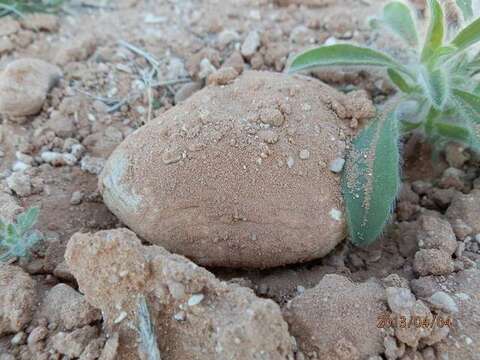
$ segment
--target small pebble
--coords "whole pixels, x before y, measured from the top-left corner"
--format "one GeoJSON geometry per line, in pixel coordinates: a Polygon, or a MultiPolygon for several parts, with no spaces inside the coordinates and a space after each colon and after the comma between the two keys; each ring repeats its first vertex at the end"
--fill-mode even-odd
{"type": "Polygon", "coordinates": [[[186,313],[183,311],[181,311],[173,315],[174,320],[179,321],[185,321],[186,319],[186,313]]]}
{"type": "Polygon", "coordinates": [[[341,158],[337,158],[331,162],[329,166],[330,170],[331,171],[335,173],[340,173],[343,169],[345,163],[345,159],[341,158]]]}
{"type": "Polygon", "coordinates": [[[11,344],[15,346],[17,345],[21,345],[21,344],[25,343],[26,337],[27,337],[25,333],[26,332],[21,331],[14,335],[11,340],[11,344]]]}
{"type": "Polygon", "coordinates": [[[474,238],[476,242],[480,244],[480,233],[478,234],[476,234],[474,238]]]}
{"type": "Polygon", "coordinates": [[[287,164],[288,168],[292,168],[294,164],[294,161],[293,157],[289,156],[287,160],[287,164]]]}
{"type": "Polygon", "coordinates": [[[306,149],[302,150],[301,149],[299,156],[301,160],[305,160],[309,159],[310,156],[310,152],[306,149]]]}
{"type": "Polygon", "coordinates": [[[188,301],[188,306],[194,306],[199,304],[203,301],[204,297],[204,295],[202,294],[195,294],[191,296],[188,301]]]}
{"type": "Polygon", "coordinates": [[[437,291],[429,299],[430,303],[441,310],[445,311],[449,313],[457,313],[459,310],[455,302],[450,295],[442,291],[437,291]]]}
{"type": "Polygon", "coordinates": [[[83,193],[80,191],[75,191],[72,195],[70,202],[71,205],[77,205],[81,204],[81,203],[83,199],[83,193]]]}

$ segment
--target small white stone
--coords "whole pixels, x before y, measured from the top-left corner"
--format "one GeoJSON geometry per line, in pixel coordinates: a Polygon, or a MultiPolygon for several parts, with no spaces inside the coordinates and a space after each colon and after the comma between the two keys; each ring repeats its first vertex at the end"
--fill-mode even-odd
{"type": "Polygon", "coordinates": [[[29,176],[22,172],[15,172],[6,179],[8,187],[13,191],[19,196],[24,197],[31,195],[32,191],[32,187],[31,180],[29,176]]]}
{"type": "Polygon", "coordinates": [[[468,294],[464,293],[456,293],[455,296],[456,297],[460,299],[461,300],[466,301],[470,299],[470,296],[468,294]]]}
{"type": "Polygon", "coordinates": [[[287,160],[287,164],[288,168],[292,168],[294,166],[294,162],[295,162],[293,158],[294,157],[289,156],[287,160]]]}
{"type": "Polygon", "coordinates": [[[442,291],[437,291],[429,299],[430,303],[441,310],[443,310],[449,313],[456,313],[459,311],[458,307],[455,302],[450,295],[442,291]]]}
{"type": "Polygon", "coordinates": [[[173,315],[174,320],[179,321],[185,321],[186,317],[186,313],[183,311],[181,311],[173,315]]]}
{"type": "Polygon", "coordinates": [[[19,332],[12,337],[11,342],[12,345],[18,345],[24,343],[27,336],[26,336],[25,332],[21,331],[22,332],[19,332]]]}
{"type": "Polygon", "coordinates": [[[194,306],[199,304],[203,301],[204,297],[204,295],[202,294],[195,294],[191,296],[188,301],[188,306],[194,306]]]}
{"type": "Polygon", "coordinates": [[[330,213],[329,213],[332,218],[337,221],[341,221],[343,213],[339,210],[334,208],[335,209],[331,209],[330,213]]]}
{"type": "Polygon", "coordinates": [[[83,145],[79,144],[73,144],[70,152],[76,159],[80,160],[82,156],[83,156],[85,152],[85,148],[83,145]]]}
{"type": "Polygon", "coordinates": [[[474,238],[476,242],[480,244],[480,233],[478,234],[476,234],[474,238]]]}
{"type": "Polygon", "coordinates": [[[95,175],[99,175],[103,169],[105,164],[105,159],[87,155],[82,158],[81,163],[81,170],[95,175]]]}
{"type": "Polygon", "coordinates": [[[203,58],[200,63],[200,69],[198,75],[198,76],[200,79],[204,79],[208,77],[211,74],[216,71],[216,69],[212,64],[208,58],[203,58]]]}
{"type": "Polygon", "coordinates": [[[114,324],[117,324],[123,321],[128,315],[125,311],[122,311],[119,315],[114,321],[114,324]]]}
{"type": "Polygon", "coordinates": [[[300,151],[299,156],[301,160],[305,160],[309,159],[310,155],[310,154],[309,150],[305,149],[304,149],[300,151]]]}
{"type": "Polygon", "coordinates": [[[244,57],[249,58],[253,56],[259,47],[260,45],[260,36],[258,32],[256,31],[251,31],[247,36],[244,41],[241,48],[241,53],[244,57]]]}
{"type": "Polygon", "coordinates": [[[331,171],[335,173],[340,173],[343,169],[345,163],[345,159],[341,158],[334,159],[336,160],[331,161],[329,166],[330,170],[331,171]]]}
{"type": "Polygon", "coordinates": [[[22,172],[26,170],[31,167],[30,165],[25,163],[21,161],[15,161],[13,165],[12,166],[12,170],[15,172],[22,172]]]}
{"type": "Polygon", "coordinates": [[[387,298],[387,302],[391,311],[398,314],[402,314],[411,310],[415,304],[415,296],[411,293],[410,289],[397,287],[387,287],[386,292],[387,298]]]}

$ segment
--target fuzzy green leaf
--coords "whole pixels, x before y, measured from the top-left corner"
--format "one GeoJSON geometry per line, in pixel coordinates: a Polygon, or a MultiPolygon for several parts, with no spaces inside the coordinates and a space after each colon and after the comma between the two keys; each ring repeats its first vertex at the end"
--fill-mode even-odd
{"type": "Polygon", "coordinates": [[[432,69],[425,67],[420,70],[419,76],[419,83],[421,86],[426,97],[437,110],[443,110],[447,102],[450,90],[449,87],[449,83],[447,74],[445,70],[441,68],[437,69],[432,69]]]}
{"type": "Polygon", "coordinates": [[[480,41],[480,18],[478,18],[469,25],[462,30],[453,40],[452,45],[457,47],[459,51],[463,50],[480,41]]]}
{"type": "Polygon", "coordinates": [[[440,116],[441,112],[437,111],[432,105],[429,109],[427,114],[425,118],[424,127],[425,133],[429,139],[430,138],[433,137],[435,128],[434,126],[436,122],[440,116]]]}
{"type": "Polygon", "coordinates": [[[480,84],[479,84],[474,88],[473,93],[473,94],[478,95],[480,95],[480,84]]]}
{"type": "Polygon", "coordinates": [[[335,45],[323,46],[308,50],[296,56],[288,68],[288,72],[292,73],[304,70],[328,66],[378,66],[392,68],[408,74],[408,70],[402,65],[383,53],[368,48],[347,44],[337,44],[335,45]]]}
{"type": "Polygon", "coordinates": [[[430,11],[430,22],[421,56],[422,62],[428,61],[433,54],[434,54],[435,50],[443,45],[444,35],[445,30],[444,27],[444,19],[443,10],[441,6],[437,0],[428,0],[428,7],[430,11]]]}
{"type": "Polygon", "coordinates": [[[473,11],[472,0],[456,0],[456,2],[459,8],[461,9],[464,19],[467,20],[471,19],[473,16],[473,11]]]}
{"type": "Polygon", "coordinates": [[[31,208],[30,208],[25,212],[21,214],[17,217],[17,229],[20,235],[22,235],[33,227],[37,221],[39,213],[39,208],[37,207],[33,207],[31,208]]]}
{"type": "Polygon", "coordinates": [[[12,224],[7,224],[6,231],[5,244],[11,244],[15,243],[16,239],[18,238],[18,234],[14,225],[12,224]]]}
{"type": "Polygon", "coordinates": [[[399,72],[391,68],[390,68],[386,70],[389,77],[393,84],[397,86],[402,92],[407,93],[411,93],[415,91],[415,87],[411,85],[405,77],[399,72]]]}
{"type": "Polygon", "coordinates": [[[418,35],[416,25],[410,9],[407,5],[399,1],[394,1],[385,5],[383,12],[383,17],[380,21],[384,23],[389,28],[397,35],[403,39],[406,43],[413,47],[418,46],[418,35]]]}
{"type": "Polygon", "coordinates": [[[454,89],[453,92],[454,102],[455,102],[457,111],[463,119],[467,122],[466,126],[470,129],[470,140],[466,143],[477,151],[480,151],[480,96],[457,89],[454,89]]]}
{"type": "Polygon", "coordinates": [[[394,113],[390,111],[385,117],[377,119],[361,132],[352,143],[352,148],[347,157],[346,167],[342,177],[342,189],[346,207],[348,225],[352,242],[359,245],[365,245],[373,242],[380,236],[386,223],[390,216],[392,207],[396,197],[400,183],[399,172],[398,128],[394,113]]]}
{"type": "Polygon", "coordinates": [[[453,92],[454,100],[460,113],[464,114],[467,119],[473,123],[480,124],[480,96],[457,89],[454,89],[453,92]]]}
{"type": "Polygon", "coordinates": [[[454,123],[443,121],[437,121],[434,125],[436,130],[438,134],[444,137],[464,143],[468,143],[470,141],[471,133],[469,129],[463,126],[454,123]]]}

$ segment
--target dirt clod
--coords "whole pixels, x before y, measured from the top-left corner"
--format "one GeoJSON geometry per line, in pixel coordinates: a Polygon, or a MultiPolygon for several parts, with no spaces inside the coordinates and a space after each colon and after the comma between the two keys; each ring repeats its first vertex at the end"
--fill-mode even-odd
{"type": "Polygon", "coordinates": [[[41,109],[46,99],[48,92],[52,88],[62,75],[59,68],[44,61],[36,59],[25,58],[10,62],[0,75],[0,114],[5,114],[14,117],[19,117],[38,113],[41,109]]]}
{"type": "Polygon", "coordinates": [[[0,264],[0,335],[17,332],[23,329],[23,327],[29,323],[32,318],[37,302],[36,298],[37,294],[35,287],[35,281],[19,267],[15,266],[0,264]]]}
{"type": "Polygon", "coordinates": [[[369,282],[356,284],[344,277],[336,275],[326,275],[318,285],[293,299],[287,306],[285,310],[285,318],[289,324],[291,333],[299,340],[300,349],[305,353],[315,351],[320,359],[361,359],[380,354],[383,350],[383,340],[382,331],[376,325],[377,318],[386,308],[386,297],[384,288],[376,282],[369,282]]]}
{"type": "Polygon", "coordinates": [[[108,329],[118,331],[120,336],[118,359],[137,359],[138,333],[134,330],[137,323],[136,313],[138,296],[142,294],[148,299],[153,315],[161,352],[169,359],[222,359],[228,356],[244,359],[254,359],[259,352],[272,359],[286,358],[292,351],[293,344],[278,306],[272,301],[257,298],[251,290],[219,281],[211,273],[180,256],[171,254],[162,248],[156,246],[144,247],[132,231],[121,229],[89,234],[77,234],[72,237],[67,248],[66,259],[69,266],[86,298],[92,305],[101,309],[108,329]],[[177,321],[174,316],[181,310],[186,313],[184,321],[177,321]],[[203,349],[192,353],[190,349],[203,349]]]}

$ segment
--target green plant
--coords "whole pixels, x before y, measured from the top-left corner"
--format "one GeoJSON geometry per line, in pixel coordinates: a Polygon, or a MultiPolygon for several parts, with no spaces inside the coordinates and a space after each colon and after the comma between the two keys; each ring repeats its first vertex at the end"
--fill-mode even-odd
{"type": "Polygon", "coordinates": [[[480,151],[480,87],[473,77],[480,72],[480,53],[473,52],[475,44],[480,43],[480,18],[470,22],[473,15],[471,0],[457,0],[458,8],[468,25],[460,28],[447,24],[446,12],[437,0],[428,0],[429,26],[421,47],[415,19],[410,8],[402,1],[393,1],[385,6],[381,17],[372,21],[373,25],[388,29],[405,42],[412,52],[411,59],[406,63],[400,63],[388,55],[373,49],[349,44],[339,44],[319,47],[304,52],[295,57],[289,67],[289,73],[325,66],[361,66],[380,67],[386,69],[387,75],[398,90],[398,95],[381,111],[379,116],[362,130],[352,143],[342,176],[342,190],[346,208],[346,215],[351,241],[360,245],[369,244],[379,237],[389,219],[400,184],[400,157],[398,145],[400,136],[415,131],[422,132],[439,150],[447,141],[457,141],[470,147],[475,151],[480,151]]]}
{"type": "Polygon", "coordinates": [[[0,220],[0,261],[5,261],[15,257],[26,257],[33,246],[43,238],[38,231],[32,230],[37,221],[39,213],[39,208],[33,207],[16,217],[16,223],[6,223],[0,220]]]}
{"type": "Polygon", "coordinates": [[[60,11],[61,7],[65,0],[0,0],[0,17],[11,15],[15,15],[21,17],[27,13],[39,12],[48,13],[54,13],[60,11]]]}
{"type": "Polygon", "coordinates": [[[142,294],[138,300],[137,310],[138,322],[138,330],[140,337],[141,350],[146,354],[148,360],[161,360],[160,352],[158,347],[157,340],[154,327],[151,321],[148,306],[145,298],[142,294]]]}

